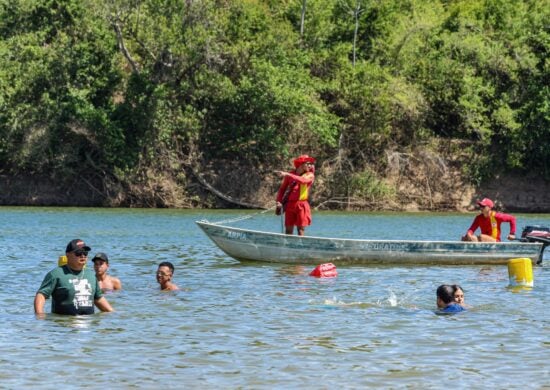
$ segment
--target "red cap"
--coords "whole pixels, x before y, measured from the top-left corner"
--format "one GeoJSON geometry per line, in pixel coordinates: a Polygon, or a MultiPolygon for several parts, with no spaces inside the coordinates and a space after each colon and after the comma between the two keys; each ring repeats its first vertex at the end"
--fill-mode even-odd
{"type": "Polygon", "coordinates": [[[478,205],[483,207],[487,206],[491,208],[495,207],[494,206],[494,204],[492,200],[488,198],[484,198],[483,200],[477,202],[478,205]]]}
{"type": "Polygon", "coordinates": [[[307,155],[302,155],[294,159],[293,163],[295,168],[297,168],[301,165],[307,162],[314,164],[316,159],[307,155]]]}

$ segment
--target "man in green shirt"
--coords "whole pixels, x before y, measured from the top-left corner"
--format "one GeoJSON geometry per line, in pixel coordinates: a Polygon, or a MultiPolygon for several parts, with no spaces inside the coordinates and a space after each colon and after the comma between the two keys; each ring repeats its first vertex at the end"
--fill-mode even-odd
{"type": "Polygon", "coordinates": [[[66,248],[67,264],[52,270],[46,275],[39,289],[36,294],[34,302],[34,310],[37,315],[44,315],[44,307],[46,299],[52,297],[52,303],[51,312],[58,314],[67,314],[71,315],[90,314],[94,314],[94,305],[104,312],[110,312],[114,310],[104,296],[93,271],[84,268],[86,264],[88,252],[92,249],[79,239],[75,239],[70,241],[66,248]]]}

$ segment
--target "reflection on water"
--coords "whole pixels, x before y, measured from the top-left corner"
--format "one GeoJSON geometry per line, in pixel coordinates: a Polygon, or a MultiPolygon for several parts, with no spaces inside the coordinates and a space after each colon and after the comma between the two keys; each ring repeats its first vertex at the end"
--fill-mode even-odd
{"type": "MultiPolygon", "coordinates": [[[[214,221],[242,215],[236,212],[205,211],[2,208],[0,218],[6,228],[0,236],[0,330],[0,383],[3,388],[221,388],[440,388],[450,386],[465,388],[542,388],[549,385],[550,370],[542,363],[548,354],[550,266],[533,267],[534,286],[531,290],[509,288],[507,267],[338,267],[338,278],[318,279],[307,276],[313,267],[239,263],[222,254],[192,222],[204,218],[214,221]],[[110,273],[121,278],[125,289],[105,294],[117,312],[75,317],[49,315],[38,321],[32,311],[33,296],[47,271],[54,267],[68,240],[79,236],[92,246],[92,253],[106,252],[110,259],[110,273]],[[435,316],[435,290],[441,283],[458,283],[463,287],[470,310],[458,316],[435,316]],[[183,291],[161,293],[155,278],[156,265],[163,260],[175,264],[174,281],[183,291]]],[[[470,225],[472,215],[422,214],[316,213],[308,235],[372,238],[442,239],[459,236],[470,225]]],[[[261,230],[279,231],[278,219],[268,214],[238,224],[261,230]]],[[[530,224],[550,225],[550,216],[518,216],[518,226],[530,224]]]]}
{"type": "Polygon", "coordinates": [[[98,316],[87,315],[77,316],[65,316],[53,314],[48,314],[45,319],[50,320],[55,323],[59,326],[63,327],[72,328],[84,331],[91,328],[94,329],[95,326],[99,326],[101,323],[98,316]]]}

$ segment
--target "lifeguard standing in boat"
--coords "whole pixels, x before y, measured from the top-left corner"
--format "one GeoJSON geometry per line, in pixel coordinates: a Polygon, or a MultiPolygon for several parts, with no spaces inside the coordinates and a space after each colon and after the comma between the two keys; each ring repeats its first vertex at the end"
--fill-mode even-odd
{"type": "Polygon", "coordinates": [[[296,226],[298,235],[303,236],[305,231],[305,227],[311,225],[311,212],[308,200],[311,187],[314,181],[314,169],[315,159],[307,155],[302,155],[293,160],[295,169],[289,172],[281,171],[276,171],[283,179],[276,198],[277,204],[277,213],[285,212],[285,234],[293,234],[294,226],[296,226]]]}

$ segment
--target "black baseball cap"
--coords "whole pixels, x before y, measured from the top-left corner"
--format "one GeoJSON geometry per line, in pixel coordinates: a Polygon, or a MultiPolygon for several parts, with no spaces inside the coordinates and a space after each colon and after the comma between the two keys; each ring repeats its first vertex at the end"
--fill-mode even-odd
{"type": "Polygon", "coordinates": [[[110,263],[109,262],[108,256],[104,253],[98,252],[100,253],[95,254],[95,255],[92,260],[92,262],[96,261],[97,260],[102,260],[106,262],[106,263],[110,263]]]}
{"type": "Polygon", "coordinates": [[[68,244],[66,248],[66,253],[73,252],[77,250],[83,250],[88,252],[92,250],[91,249],[90,247],[86,245],[84,241],[80,239],[72,239],[68,244]]]}

